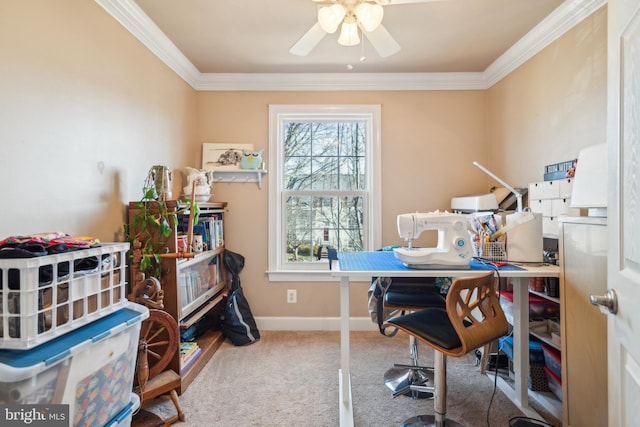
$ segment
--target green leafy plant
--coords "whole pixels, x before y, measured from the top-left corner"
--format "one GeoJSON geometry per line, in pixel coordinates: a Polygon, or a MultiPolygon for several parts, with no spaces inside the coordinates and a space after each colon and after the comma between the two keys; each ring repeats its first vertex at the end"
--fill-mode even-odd
{"type": "Polygon", "coordinates": [[[143,256],[140,262],[140,270],[145,273],[157,278],[161,278],[161,255],[171,253],[168,243],[173,231],[178,225],[178,215],[189,214],[193,205],[193,224],[198,222],[200,211],[198,204],[188,198],[181,202],[166,200],[165,187],[164,183],[159,183],[154,179],[151,167],[148,174],[143,187],[143,196],[134,206],[128,225],[125,225],[125,234],[132,247],[138,242],[143,256]]]}

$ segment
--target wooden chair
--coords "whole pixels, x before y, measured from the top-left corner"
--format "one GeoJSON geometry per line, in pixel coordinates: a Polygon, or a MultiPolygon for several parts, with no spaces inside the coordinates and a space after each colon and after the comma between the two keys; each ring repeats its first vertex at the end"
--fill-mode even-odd
{"type": "Polygon", "coordinates": [[[483,346],[508,333],[508,324],[494,288],[494,280],[493,271],[479,276],[456,279],[448,291],[446,302],[446,309],[430,308],[418,311],[388,320],[387,324],[407,333],[435,350],[434,370],[435,374],[435,387],[411,385],[411,389],[434,392],[434,415],[420,415],[406,420],[402,426],[460,426],[460,424],[446,418],[446,356],[461,357],[474,350],[483,346]]]}

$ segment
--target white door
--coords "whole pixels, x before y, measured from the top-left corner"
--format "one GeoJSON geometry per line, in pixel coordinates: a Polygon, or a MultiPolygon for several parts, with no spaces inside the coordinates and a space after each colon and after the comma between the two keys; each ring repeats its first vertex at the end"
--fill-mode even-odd
{"type": "Polygon", "coordinates": [[[608,219],[610,233],[608,259],[608,288],[613,290],[617,296],[617,314],[608,313],[608,383],[609,427],[628,427],[640,425],[640,2],[636,0],[610,0],[608,4],[608,115],[609,180],[608,219]]]}

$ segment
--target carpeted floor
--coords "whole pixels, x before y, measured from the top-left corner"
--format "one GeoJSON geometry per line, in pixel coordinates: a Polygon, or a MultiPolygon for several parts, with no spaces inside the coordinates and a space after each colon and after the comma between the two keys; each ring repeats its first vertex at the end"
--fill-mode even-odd
{"type": "MultiPolygon", "coordinates": [[[[187,421],[175,426],[243,426],[276,427],[289,426],[330,427],[339,425],[338,402],[339,332],[313,331],[262,331],[260,341],[245,347],[237,347],[225,342],[180,399],[187,421]]],[[[351,332],[351,364],[354,419],[356,427],[375,427],[398,426],[406,419],[419,414],[433,414],[433,400],[412,399],[404,396],[393,399],[383,380],[385,371],[395,363],[409,363],[409,341],[406,335],[399,334],[390,339],[375,332],[351,332]]],[[[462,358],[448,358],[447,365],[448,379],[447,416],[469,427],[508,427],[512,418],[524,416],[499,389],[494,392],[494,381],[481,373],[472,353],[462,358]]],[[[170,401],[165,398],[145,403],[144,409],[163,415],[176,413],[170,401]]],[[[425,346],[420,346],[420,364],[432,366],[433,351],[425,346]]],[[[551,424],[559,426],[558,420],[548,419],[551,424]]]]}

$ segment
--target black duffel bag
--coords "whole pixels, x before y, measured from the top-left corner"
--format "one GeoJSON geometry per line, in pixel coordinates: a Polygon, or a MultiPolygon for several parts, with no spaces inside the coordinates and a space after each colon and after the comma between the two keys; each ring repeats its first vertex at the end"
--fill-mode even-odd
{"type": "Polygon", "coordinates": [[[244,266],[244,256],[225,249],[224,257],[224,261],[227,271],[231,275],[231,279],[228,283],[229,292],[223,301],[223,306],[221,316],[221,329],[223,333],[234,345],[238,346],[250,344],[259,340],[260,335],[258,330],[248,302],[241,287],[239,275],[244,266]]]}

